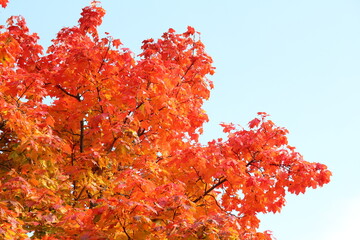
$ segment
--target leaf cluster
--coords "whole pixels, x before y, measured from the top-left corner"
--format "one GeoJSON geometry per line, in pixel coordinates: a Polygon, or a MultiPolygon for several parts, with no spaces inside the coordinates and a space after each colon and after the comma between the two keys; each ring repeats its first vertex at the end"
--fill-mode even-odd
{"type": "MultiPolygon", "coordinates": [[[[0,235],[2,239],[60,239],[271,239],[271,232],[258,233],[259,221],[257,213],[279,212],[284,205],[286,192],[300,194],[310,187],[315,188],[329,182],[331,173],[324,164],[307,162],[287,142],[287,130],[277,126],[263,113],[249,123],[248,129],[229,124],[222,124],[228,138],[214,140],[205,145],[200,144],[198,139],[208,118],[201,105],[209,98],[213,83],[206,77],[214,73],[211,58],[206,52],[197,32],[190,26],[186,32],[179,34],[170,28],[159,40],[149,39],[144,41],[141,54],[137,57],[118,40],[110,36],[100,37],[98,30],[105,12],[95,0],[90,6],[84,8],[77,26],[61,29],[45,53],[37,42],[38,35],[30,33],[23,17],[11,17],[0,31],[0,235]]],[[[7,1],[0,1],[5,8],[7,1]]]]}

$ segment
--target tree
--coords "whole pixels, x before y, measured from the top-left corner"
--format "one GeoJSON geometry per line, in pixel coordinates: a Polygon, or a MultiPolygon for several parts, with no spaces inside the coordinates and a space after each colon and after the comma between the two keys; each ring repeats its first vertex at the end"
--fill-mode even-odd
{"type": "MultiPolygon", "coordinates": [[[[258,232],[258,213],[279,212],[284,205],[286,192],[300,194],[310,187],[315,188],[329,182],[331,173],[324,164],[306,162],[294,148],[288,145],[286,128],[276,126],[264,112],[249,123],[248,130],[232,124],[222,124],[228,139],[214,140],[205,145],[197,141],[208,118],[201,104],[208,99],[213,84],[206,76],[214,73],[211,57],[206,54],[196,31],[190,26],[185,33],[177,34],[172,28],[156,41],[152,39],[143,41],[142,53],[135,58],[131,51],[122,47],[121,42],[108,35],[100,37],[97,31],[105,12],[95,0],[91,5],[83,9],[78,26],[62,29],[44,55],[41,47],[37,42],[39,36],[30,33],[23,17],[11,17],[0,31],[0,192],[0,235],[2,239],[69,239],[271,239],[271,232],[258,232]]],[[[7,1],[3,0],[0,4],[5,8],[7,1]]]]}

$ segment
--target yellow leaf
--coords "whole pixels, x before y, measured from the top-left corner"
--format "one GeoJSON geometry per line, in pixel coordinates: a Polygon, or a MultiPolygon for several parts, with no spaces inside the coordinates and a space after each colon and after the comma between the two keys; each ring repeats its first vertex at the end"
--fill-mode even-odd
{"type": "Polygon", "coordinates": [[[112,95],[110,94],[104,94],[104,95],[107,100],[111,100],[112,99],[112,95]]]}

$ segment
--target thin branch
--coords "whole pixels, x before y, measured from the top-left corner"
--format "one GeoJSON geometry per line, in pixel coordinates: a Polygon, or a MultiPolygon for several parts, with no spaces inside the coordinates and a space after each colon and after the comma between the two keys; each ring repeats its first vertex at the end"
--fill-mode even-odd
{"type": "Polygon", "coordinates": [[[134,110],[130,110],[125,118],[124,117],[123,123],[125,124],[129,123],[130,119],[129,121],[129,116],[130,118],[131,114],[134,114],[136,110],[140,108],[144,103],[145,102],[142,102],[136,106],[134,110]]]}
{"type": "Polygon", "coordinates": [[[87,186],[83,186],[78,195],[75,199],[75,201],[79,200],[84,191],[86,187],[87,186]]]}
{"type": "Polygon", "coordinates": [[[125,227],[123,225],[122,227],[124,232],[129,240],[131,240],[132,239],[127,232],[125,227]]]}
{"type": "Polygon", "coordinates": [[[186,78],[185,77],[192,67],[196,61],[197,60],[193,61],[192,62],[188,67],[185,72],[181,77],[181,78],[180,82],[176,85],[176,89],[177,91],[176,95],[177,97],[180,91],[180,85],[181,87],[182,83],[185,83],[182,81],[186,78]]]}
{"type": "Polygon", "coordinates": [[[246,164],[246,168],[247,167],[251,165],[253,165],[251,164],[257,161],[254,159],[251,160],[251,161],[246,164]]]}
{"type": "Polygon", "coordinates": [[[103,106],[101,104],[102,99],[101,98],[100,94],[100,90],[98,86],[96,88],[98,97],[98,101],[100,106],[100,112],[103,113],[104,113],[103,106]]]}
{"type": "Polygon", "coordinates": [[[119,137],[114,137],[112,142],[111,143],[108,147],[106,151],[108,153],[110,153],[112,150],[115,144],[115,143],[119,137]]]}
{"type": "Polygon", "coordinates": [[[81,96],[80,94],[74,95],[68,92],[58,84],[58,85],[55,86],[61,90],[61,91],[67,95],[72,97],[76,99],[80,102],[81,102],[81,96]]]}
{"type": "Polygon", "coordinates": [[[189,66],[181,78],[181,80],[183,80],[189,71],[192,67],[194,65],[195,61],[193,61],[189,66]]]}
{"type": "Polygon", "coordinates": [[[227,211],[222,208],[222,207],[218,202],[215,196],[214,196],[210,194],[208,195],[210,196],[214,199],[216,204],[220,210],[226,213],[229,213],[227,211]]]}
{"type": "Polygon", "coordinates": [[[139,127],[137,131],[138,138],[139,137],[141,137],[144,133],[145,135],[146,129],[144,128],[139,127]]]}
{"type": "Polygon", "coordinates": [[[107,49],[100,65],[98,71],[99,74],[100,72],[101,71],[103,66],[105,63],[105,61],[111,46],[111,41],[109,41],[109,43],[107,49]]]}
{"type": "Polygon", "coordinates": [[[25,94],[29,89],[31,86],[35,81],[36,80],[32,81],[28,86],[27,85],[24,91],[18,98],[16,101],[17,104],[18,102],[25,94]]]}
{"type": "Polygon", "coordinates": [[[81,120],[80,123],[80,153],[83,153],[84,151],[84,120],[81,120]]]}
{"type": "Polygon", "coordinates": [[[195,203],[199,201],[205,197],[207,195],[213,190],[228,180],[225,178],[219,181],[219,182],[215,184],[210,188],[204,192],[204,194],[200,196],[196,199],[193,202],[195,203]]]}

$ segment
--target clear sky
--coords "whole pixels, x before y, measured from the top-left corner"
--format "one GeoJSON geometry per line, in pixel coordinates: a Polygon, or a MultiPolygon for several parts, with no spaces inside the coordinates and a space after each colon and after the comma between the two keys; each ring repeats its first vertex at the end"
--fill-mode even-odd
{"type": "MultiPolygon", "coordinates": [[[[221,136],[220,122],[229,122],[238,123],[244,126],[260,111],[269,113],[275,123],[288,129],[290,142],[307,160],[327,164],[333,172],[332,182],[321,189],[310,190],[304,195],[295,196],[289,195],[287,203],[281,214],[262,216],[261,230],[271,229],[278,240],[325,240],[354,239],[359,238],[357,230],[360,219],[360,158],[359,154],[360,146],[360,93],[360,2],[356,0],[304,0],[300,1],[278,0],[172,0],[141,0],[125,1],[103,0],[102,5],[107,11],[101,31],[110,33],[115,37],[121,39],[125,46],[138,54],[142,40],[149,38],[157,38],[170,27],[182,33],[189,24],[202,33],[201,38],[205,44],[208,53],[213,57],[216,74],[210,78],[216,83],[210,100],[205,106],[211,120],[206,126],[203,142],[221,136]]],[[[7,17],[11,15],[24,15],[32,32],[36,32],[40,35],[42,44],[47,45],[61,27],[76,25],[82,7],[89,5],[90,0],[63,0],[59,1],[31,0],[10,0],[9,8],[0,10],[0,24],[4,24],[7,17]]]]}

